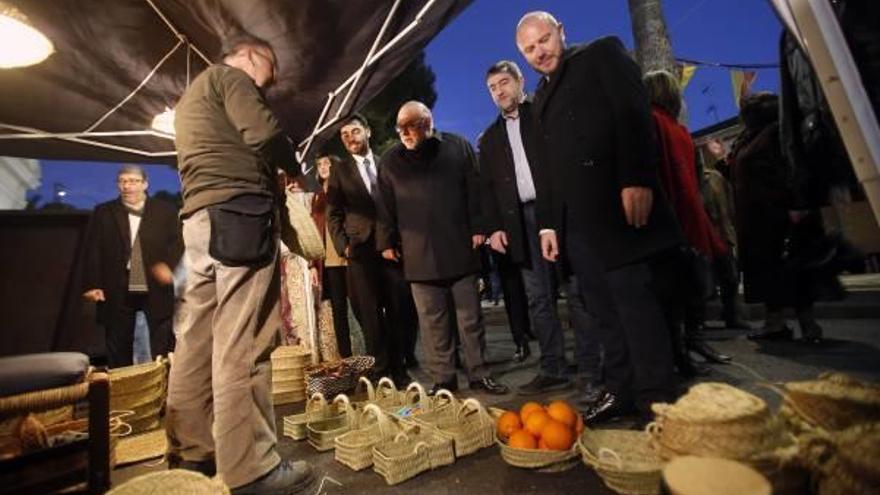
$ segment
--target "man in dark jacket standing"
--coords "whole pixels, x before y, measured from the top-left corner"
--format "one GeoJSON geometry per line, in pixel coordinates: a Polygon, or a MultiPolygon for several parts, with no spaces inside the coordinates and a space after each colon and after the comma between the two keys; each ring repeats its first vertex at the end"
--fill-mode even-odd
{"type": "Polygon", "coordinates": [[[409,101],[398,112],[397,127],[401,142],[383,154],[379,182],[383,207],[377,233],[377,246],[386,260],[401,261],[406,279],[411,283],[412,294],[419,317],[424,353],[424,367],[435,382],[431,394],[444,387],[454,392],[458,386],[453,356],[454,344],[450,331],[449,300],[453,302],[470,388],[494,394],[505,394],[508,389],[491,378],[485,359],[486,346],[477,283],[480,262],[477,249],[485,240],[485,229],[482,220],[476,157],[469,143],[459,136],[434,131],[431,111],[421,102],[409,101]]]}
{"type": "MultiPolygon", "coordinates": [[[[523,90],[524,82],[521,71],[515,63],[504,60],[492,65],[487,72],[487,86],[494,102],[499,107],[500,115],[482,135],[479,142],[482,190],[486,221],[489,227],[491,248],[508,258],[516,273],[525,283],[529,315],[538,338],[541,354],[539,375],[518,389],[519,395],[533,395],[568,387],[571,381],[567,378],[563,329],[557,312],[555,271],[553,264],[542,258],[535,214],[536,194],[532,170],[540,166],[533,145],[535,131],[531,111],[531,103],[525,99],[523,90]]],[[[572,277],[567,299],[575,337],[575,352],[581,389],[587,402],[591,402],[599,396],[596,385],[600,377],[600,349],[595,322],[585,309],[581,298],[577,296],[578,286],[572,277]]]]}
{"type": "Polygon", "coordinates": [[[639,69],[617,38],[603,38],[588,44],[565,48],[563,26],[547,12],[531,12],[521,19],[516,31],[516,45],[531,66],[544,76],[535,96],[534,114],[540,133],[539,146],[542,165],[537,174],[537,216],[544,258],[555,261],[562,251],[578,279],[586,308],[599,319],[605,356],[604,369],[607,392],[585,412],[585,421],[598,422],[630,411],[634,404],[643,416],[649,416],[651,402],[671,400],[673,392],[671,345],[657,293],[662,281],[655,269],[658,256],[680,245],[682,238],[669,208],[657,190],[657,155],[652,133],[650,107],[639,69]]]}
{"type": "Polygon", "coordinates": [[[145,171],[137,165],[124,165],[117,174],[118,199],[97,205],[93,213],[87,232],[85,262],[83,276],[83,295],[86,300],[97,303],[98,320],[105,327],[108,367],[115,368],[132,364],[136,311],[143,311],[149,325],[151,357],[168,354],[173,348],[172,318],[174,307],[174,295],[169,275],[183,253],[176,207],[168,202],[149,198],[147,194],[148,183],[145,171]]]}

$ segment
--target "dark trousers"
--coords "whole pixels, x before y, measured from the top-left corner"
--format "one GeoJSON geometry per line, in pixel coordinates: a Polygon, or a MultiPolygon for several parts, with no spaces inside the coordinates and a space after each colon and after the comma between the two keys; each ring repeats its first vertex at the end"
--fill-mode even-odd
{"type": "Polygon", "coordinates": [[[351,357],[351,351],[350,330],[349,326],[346,272],[346,266],[325,266],[323,270],[322,287],[322,298],[329,300],[332,308],[334,329],[339,352],[342,357],[351,357]]]}
{"type": "Polygon", "coordinates": [[[392,373],[403,369],[403,356],[416,328],[416,315],[408,285],[404,278],[399,264],[382,259],[378,253],[368,252],[351,258],[347,270],[348,291],[353,310],[363,332],[367,353],[375,357],[375,370],[379,373],[392,373]]]}
{"type": "Polygon", "coordinates": [[[112,368],[133,365],[134,331],[137,311],[144,311],[149,329],[152,358],[162,355],[166,355],[174,349],[174,337],[172,331],[172,319],[171,315],[158,321],[151,313],[148,308],[146,293],[129,293],[122,300],[114,312],[108,307],[104,308],[102,323],[105,328],[108,366],[112,368]]]}
{"type": "Polygon", "coordinates": [[[642,413],[650,413],[650,403],[657,401],[670,401],[673,395],[672,351],[670,337],[665,325],[664,312],[652,287],[656,283],[652,267],[645,261],[607,270],[589,246],[584,233],[569,232],[566,239],[565,254],[579,282],[580,292],[586,308],[598,320],[604,353],[603,370],[606,389],[626,399],[632,399],[642,413]]]}
{"type": "Polygon", "coordinates": [[[732,253],[727,255],[716,257],[713,261],[713,266],[715,270],[715,275],[720,291],[720,297],[722,305],[722,312],[721,316],[723,320],[734,320],[738,316],[737,301],[740,278],[736,258],[732,253]]]}
{"type": "Polygon", "coordinates": [[[467,275],[457,279],[449,280],[411,283],[412,294],[418,312],[419,324],[422,336],[422,346],[424,354],[423,367],[436,384],[454,380],[456,376],[453,354],[455,350],[451,318],[453,312],[464,357],[464,363],[470,380],[478,380],[489,376],[489,369],[485,362],[486,346],[476,275],[467,275]]]}
{"type": "MultiPolygon", "coordinates": [[[[541,373],[553,376],[562,376],[566,369],[564,333],[558,314],[556,292],[556,276],[553,264],[545,260],[541,252],[533,202],[523,205],[524,232],[527,237],[529,263],[520,268],[528,300],[529,314],[532,326],[538,339],[541,353],[540,361],[541,373]]],[[[575,356],[578,361],[578,372],[592,379],[598,378],[601,348],[597,333],[598,322],[586,309],[582,298],[576,297],[579,291],[579,284],[569,281],[568,298],[569,311],[575,336],[576,351],[575,356]]]]}
{"type": "Polygon", "coordinates": [[[493,252],[492,255],[496,262],[502,288],[505,309],[514,343],[518,345],[525,345],[529,339],[525,336],[531,332],[528,310],[528,302],[520,266],[512,263],[508,254],[493,252]]]}

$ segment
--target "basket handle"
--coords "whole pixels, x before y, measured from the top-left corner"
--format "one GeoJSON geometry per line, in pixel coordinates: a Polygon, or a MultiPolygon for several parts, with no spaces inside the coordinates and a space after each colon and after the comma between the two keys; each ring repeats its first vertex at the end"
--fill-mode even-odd
{"type": "Polygon", "coordinates": [[[370,380],[366,376],[361,376],[358,381],[355,391],[357,393],[363,383],[367,392],[368,400],[375,400],[375,391],[373,386],[370,380]]]}
{"type": "Polygon", "coordinates": [[[420,441],[415,444],[413,451],[413,453],[418,453],[420,448],[424,448],[426,449],[428,448],[428,444],[424,441],[420,441]]]}
{"type": "Polygon", "coordinates": [[[600,447],[598,453],[598,457],[600,462],[604,462],[613,464],[617,469],[623,469],[623,464],[622,460],[618,454],[610,448],[606,447],[600,447]]]}
{"type": "Polygon", "coordinates": [[[464,400],[459,408],[458,407],[456,418],[459,421],[463,420],[468,409],[475,411],[479,417],[481,426],[484,426],[487,418],[488,414],[482,404],[477,400],[473,398],[469,398],[464,400]]]}
{"type": "Polygon", "coordinates": [[[422,406],[422,409],[426,411],[430,409],[430,404],[429,400],[427,393],[424,388],[419,382],[413,381],[407,387],[405,390],[406,403],[410,403],[409,399],[414,390],[418,398],[417,402],[422,406]]]}
{"type": "Polygon", "coordinates": [[[401,441],[401,438],[405,441],[409,439],[409,437],[406,433],[405,431],[401,431],[396,435],[395,436],[393,441],[396,442],[394,443],[401,441]]]}
{"type": "Polygon", "coordinates": [[[324,396],[321,392],[315,392],[309,399],[306,404],[305,411],[307,413],[313,411],[313,404],[317,402],[320,404],[320,407],[327,407],[327,402],[324,396]]]}
{"type": "Polygon", "coordinates": [[[644,431],[650,435],[655,438],[659,437],[662,432],[662,426],[656,421],[650,421],[645,427],[644,431]]]}
{"type": "MultiPolygon", "coordinates": [[[[452,406],[453,408],[457,407],[458,401],[452,392],[446,389],[440,389],[435,394],[434,399],[435,397],[435,403],[440,401],[437,400],[441,398],[446,398],[452,406]]],[[[431,404],[432,408],[435,404],[431,404]]]]}
{"type": "Polygon", "coordinates": [[[387,392],[392,392],[396,393],[397,389],[392,380],[388,377],[382,377],[377,384],[376,391],[377,397],[381,398],[387,396],[387,392]]]}

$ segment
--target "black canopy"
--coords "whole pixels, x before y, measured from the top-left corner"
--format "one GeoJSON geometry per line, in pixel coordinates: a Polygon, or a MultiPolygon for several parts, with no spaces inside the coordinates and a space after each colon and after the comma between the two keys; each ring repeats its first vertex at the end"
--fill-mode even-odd
{"type": "Polygon", "coordinates": [[[270,42],[279,60],[278,82],[268,91],[268,99],[294,143],[303,144],[317,127],[327,127],[314,144],[333,131],[333,117],[348,115],[378,93],[447,24],[472,1],[468,0],[3,0],[27,16],[31,24],[53,41],[55,53],[38,65],[18,69],[0,70],[0,155],[38,158],[175,163],[173,140],[159,133],[148,134],[153,118],[167,107],[172,109],[190,79],[212,62],[216,62],[222,38],[241,30],[270,42]],[[329,105],[327,94],[342,89],[329,105]],[[372,63],[357,77],[372,52],[372,63]]]}

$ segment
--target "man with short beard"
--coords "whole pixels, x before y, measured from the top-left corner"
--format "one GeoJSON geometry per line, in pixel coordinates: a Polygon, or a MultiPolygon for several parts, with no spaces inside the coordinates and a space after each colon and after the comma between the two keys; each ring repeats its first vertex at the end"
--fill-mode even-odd
{"type": "Polygon", "coordinates": [[[174,296],[171,284],[171,269],[177,265],[183,250],[176,207],[165,201],[148,198],[147,191],[149,185],[145,169],[136,165],[124,165],[116,176],[120,198],[96,206],[87,230],[85,262],[83,274],[83,296],[86,300],[97,303],[97,315],[106,332],[106,342],[108,365],[113,368],[131,365],[133,361],[134,331],[137,311],[144,311],[149,328],[150,350],[153,358],[159,355],[167,355],[173,348],[172,318],[174,309],[174,296]]]}
{"type": "Polygon", "coordinates": [[[361,114],[355,114],[346,119],[340,129],[340,138],[349,154],[330,176],[327,192],[327,220],[330,237],[336,249],[348,260],[347,279],[348,291],[353,311],[363,331],[367,354],[376,357],[373,379],[389,376],[398,387],[406,387],[411,380],[405,369],[404,357],[414,365],[413,349],[416,335],[416,316],[410,291],[398,264],[382,259],[376,249],[376,224],[381,202],[377,179],[385,164],[374,155],[370,146],[371,131],[366,119],[361,114]]]}
{"type": "Polygon", "coordinates": [[[599,319],[605,360],[603,364],[606,393],[583,413],[586,422],[594,423],[632,412],[634,405],[644,422],[651,416],[650,404],[672,400],[674,391],[671,344],[658,297],[668,292],[668,277],[663,274],[683,240],[671,211],[658,189],[657,167],[659,158],[653,136],[650,107],[640,70],[616,37],[601,38],[590,43],[566,48],[563,26],[548,12],[526,13],[516,28],[516,45],[529,64],[543,76],[535,96],[534,113],[539,132],[540,163],[537,176],[537,218],[544,258],[555,262],[562,252],[576,274],[587,310],[599,319]]]}
{"type": "Polygon", "coordinates": [[[431,111],[421,102],[409,101],[401,107],[397,116],[397,128],[401,143],[393,146],[383,155],[379,181],[383,207],[377,232],[377,246],[386,260],[401,263],[405,277],[409,282],[419,318],[422,345],[424,352],[423,367],[435,382],[429,393],[434,394],[440,389],[457,390],[458,383],[454,360],[454,341],[451,334],[450,312],[454,310],[471,390],[495,394],[507,394],[508,388],[492,379],[486,360],[486,345],[477,282],[480,265],[478,249],[486,239],[482,216],[476,157],[470,144],[459,136],[434,130],[431,111]]]}
{"type": "MultiPolygon", "coordinates": [[[[487,88],[501,115],[484,131],[479,140],[479,151],[483,201],[490,233],[490,245],[515,271],[515,276],[524,281],[532,327],[537,335],[541,353],[539,373],[529,382],[518,387],[519,395],[534,395],[570,387],[566,371],[565,345],[563,332],[557,309],[555,272],[554,265],[542,257],[535,215],[536,194],[532,170],[542,166],[538,160],[534,143],[536,139],[531,110],[531,102],[525,98],[523,76],[515,62],[503,60],[492,65],[487,72],[487,88]]],[[[578,399],[588,404],[599,396],[598,384],[601,375],[600,362],[600,345],[597,338],[596,321],[585,311],[575,280],[571,276],[567,301],[575,339],[575,354],[578,370],[578,399]]]]}

